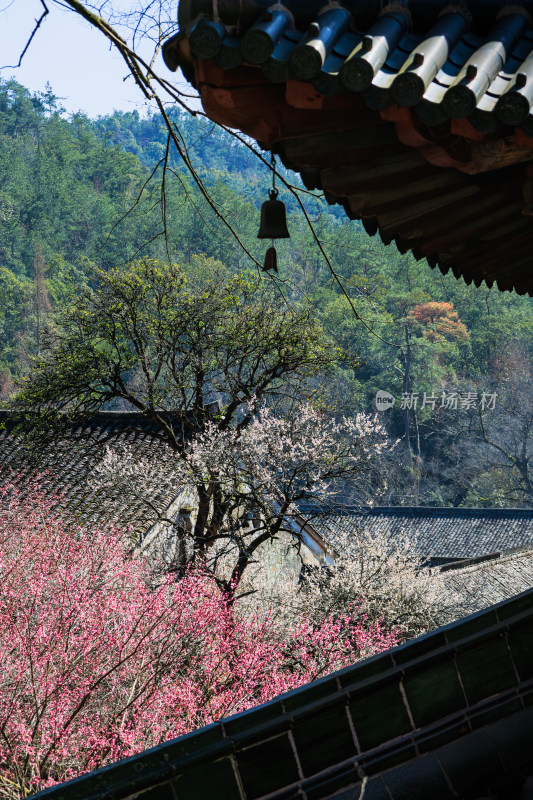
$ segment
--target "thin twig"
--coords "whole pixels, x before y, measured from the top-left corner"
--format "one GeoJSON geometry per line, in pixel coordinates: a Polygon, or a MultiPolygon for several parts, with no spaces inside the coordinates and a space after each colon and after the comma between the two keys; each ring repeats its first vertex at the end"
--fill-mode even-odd
{"type": "Polygon", "coordinates": [[[128,209],[113,225],[109,231],[104,241],[97,251],[100,252],[107,243],[110,237],[117,227],[130,215],[140,202],[143,193],[146,187],[157,171],[165,159],[161,159],[152,170],[150,174],[141,187],[133,204],[128,209]]]}
{"type": "Polygon", "coordinates": [[[38,30],[45,18],[49,14],[49,10],[44,0],[40,0],[41,4],[44,9],[39,19],[35,20],[35,25],[29,38],[25,46],[20,55],[18,63],[15,65],[8,65],[4,68],[19,68],[26,53],[32,41],[38,30]]]}

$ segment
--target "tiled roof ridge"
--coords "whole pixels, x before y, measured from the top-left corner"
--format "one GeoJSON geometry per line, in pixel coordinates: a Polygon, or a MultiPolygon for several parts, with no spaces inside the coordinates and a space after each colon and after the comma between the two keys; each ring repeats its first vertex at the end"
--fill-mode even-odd
{"type": "Polygon", "coordinates": [[[435,568],[433,571],[441,573],[455,571],[467,571],[481,568],[484,564],[496,562],[501,563],[512,560],[519,556],[524,556],[529,554],[533,554],[533,545],[526,545],[513,548],[510,548],[481,556],[452,562],[435,568]]]}
{"type": "MultiPolygon", "coordinates": [[[[138,411],[112,410],[102,410],[86,415],[79,415],[72,419],[76,422],[83,421],[89,421],[93,419],[99,419],[108,417],[112,419],[119,419],[136,418],[149,419],[148,415],[144,412],[138,411]]],[[[0,409],[0,420],[13,419],[17,417],[20,412],[15,409],[0,409]]],[[[179,414],[171,415],[172,416],[179,417],[179,414]]],[[[160,413],[168,413],[160,411],[160,413]]]]}
{"type": "Polygon", "coordinates": [[[523,517],[529,517],[533,518],[533,508],[521,508],[517,507],[501,508],[461,507],[417,506],[374,506],[369,513],[390,514],[396,514],[400,515],[403,513],[415,516],[453,516],[457,517],[466,516],[475,516],[484,518],[523,517]]]}
{"type": "MultiPolygon", "coordinates": [[[[365,28],[374,22],[376,18],[384,14],[405,14],[411,29],[429,30],[443,12],[461,13],[465,15],[475,30],[485,30],[497,20],[503,8],[511,7],[515,14],[519,8],[522,12],[533,14],[533,0],[522,0],[517,3],[511,3],[506,0],[493,0],[484,3],[477,0],[459,0],[448,2],[444,0],[395,0],[372,0],[365,3],[354,0],[341,0],[337,3],[332,3],[328,0],[285,0],[281,3],[272,5],[262,0],[255,0],[242,9],[238,19],[231,4],[223,4],[217,8],[219,22],[232,29],[237,35],[265,20],[265,11],[283,11],[290,14],[290,26],[307,33],[310,24],[316,17],[333,7],[345,9],[350,15],[354,28],[365,28]]],[[[178,22],[181,30],[189,28],[198,21],[198,5],[185,0],[180,3],[178,22]]],[[[210,19],[215,16],[208,3],[204,2],[201,13],[210,19]]]]}
{"type": "MultiPolygon", "coordinates": [[[[70,417],[65,414],[67,438],[71,435],[75,438],[80,431],[106,430],[114,435],[119,433],[123,434],[128,432],[136,436],[149,434],[157,436],[158,424],[147,412],[137,411],[111,410],[102,410],[84,414],[80,414],[70,417]]],[[[9,432],[16,426],[20,412],[15,409],[0,409],[0,428],[4,425],[9,432]]],[[[179,429],[190,420],[183,414],[175,413],[160,410],[156,411],[168,422],[175,425],[179,429]]],[[[27,418],[32,415],[26,414],[27,418]]]]}
{"type": "MultiPolygon", "coordinates": [[[[381,515],[385,516],[440,517],[473,517],[497,519],[502,518],[533,518],[533,508],[519,508],[515,507],[505,508],[459,507],[424,506],[368,506],[344,505],[337,508],[327,509],[329,517],[357,515],[364,517],[381,515]]],[[[324,518],[326,509],[301,505],[300,512],[307,515],[315,513],[317,518],[324,518]]]]}

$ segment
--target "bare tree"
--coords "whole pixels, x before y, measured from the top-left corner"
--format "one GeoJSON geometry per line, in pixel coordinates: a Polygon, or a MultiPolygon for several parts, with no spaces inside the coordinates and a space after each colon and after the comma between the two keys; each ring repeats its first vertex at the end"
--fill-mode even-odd
{"type": "Polygon", "coordinates": [[[499,354],[492,363],[493,388],[480,391],[480,404],[469,416],[463,414],[464,422],[453,448],[462,473],[457,481],[465,486],[466,502],[490,506],[529,506],[533,504],[533,368],[530,353],[522,346],[510,342],[506,351],[499,354]]]}

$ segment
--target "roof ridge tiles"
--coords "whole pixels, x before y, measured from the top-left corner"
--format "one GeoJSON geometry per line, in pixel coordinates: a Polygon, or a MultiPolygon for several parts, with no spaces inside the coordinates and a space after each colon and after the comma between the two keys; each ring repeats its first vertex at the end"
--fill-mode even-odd
{"type": "Polygon", "coordinates": [[[326,513],[328,517],[352,515],[352,514],[364,516],[375,515],[394,515],[405,516],[409,515],[418,516],[468,516],[493,519],[509,516],[533,518],[533,508],[522,508],[518,507],[502,508],[460,507],[430,506],[401,506],[397,505],[385,506],[372,506],[346,505],[330,508],[300,504],[301,513],[316,513],[317,518],[322,518],[326,513]]]}
{"type": "Polygon", "coordinates": [[[483,566],[488,563],[504,563],[513,560],[520,556],[533,556],[533,544],[511,548],[480,556],[451,562],[434,568],[434,572],[445,573],[455,571],[460,571],[483,566]]]}

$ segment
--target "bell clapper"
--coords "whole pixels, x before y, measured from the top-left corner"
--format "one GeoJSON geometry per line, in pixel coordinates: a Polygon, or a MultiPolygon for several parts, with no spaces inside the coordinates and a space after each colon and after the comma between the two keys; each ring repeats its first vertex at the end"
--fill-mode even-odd
{"type": "Polygon", "coordinates": [[[273,244],[266,252],[263,268],[263,271],[271,271],[278,272],[277,261],[277,252],[273,244]]]}

